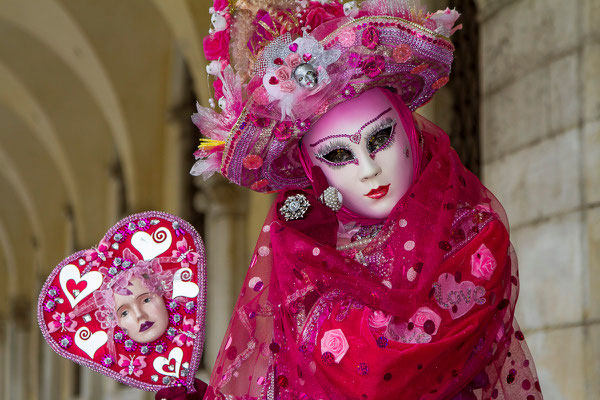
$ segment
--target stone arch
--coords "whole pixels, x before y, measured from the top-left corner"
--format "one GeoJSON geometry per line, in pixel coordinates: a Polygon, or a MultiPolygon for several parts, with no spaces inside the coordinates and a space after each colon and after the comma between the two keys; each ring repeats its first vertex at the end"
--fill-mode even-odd
{"type": "MultiPolygon", "coordinates": [[[[202,49],[202,41],[201,32],[198,26],[199,15],[194,16],[193,12],[185,0],[174,0],[167,2],[160,0],[152,0],[155,6],[163,17],[176,39],[188,66],[193,79],[193,84],[196,95],[200,101],[207,101],[209,97],[209,88],[207,83],[206,62],[202,49]]],[[[209,5],[206,1],[206,10],[209,5]]]]}
{"type": "Polygon", "coordinates": [[[2,220],[0,220],[0,248],[4,256],[4,262],[6,266],[6,278],[5,283],[6,291],[5,289],[6,298],[11,298],[15,295],[16,283],[16,263],[11,244],[9,243],[8,234],[6,230],[5,226],[2,220]]]}
{"type": "Polygon", "coordinates": [[[123,165],[128,201],[134,205],[136,201],[136,193],[135,188],[136,176],[131,139],[124,114],[113,84],[108,74],[91,44],[79,27],[76,21],[69,15],[61,4],[54,0],[42,0],[35,3],[12,0],[0,2],[0,18],[3,18],[31,34],[53,51],[75,72],[97,103],[109,126],[123,165]],[[52,25],[46,24],[47,20],[55,21],[52,25]]]}
{"type": "Polygon", "coordinates": [[[0,62],[0,85],[5,89],[0,92],[0,103],[4,103],[6,107],[10,109],[21,118],[42,144],[54,162],[65,184],[69,200],[73,206],[76,217],[78,233],[83,236],[85,225],[82,217],[82,202],[73,172],[73,168],[60,142],[56,131],[47,114],[35,97],[5,65],[0,62]]]}
{"type": "Polygon", "coordinates": [[[32,196],[30,192],[23,182],[24,182],[10,158],[0,146],[0,170],[14,190],[17,196],[20,200],[27,214],[27,218],[31,226],[36,237],[39,241],[40,249],[41,254],[45,255],[44,238],[42,227],[39,221],[40,221],[39,214],[32,200],[32,196]]]}

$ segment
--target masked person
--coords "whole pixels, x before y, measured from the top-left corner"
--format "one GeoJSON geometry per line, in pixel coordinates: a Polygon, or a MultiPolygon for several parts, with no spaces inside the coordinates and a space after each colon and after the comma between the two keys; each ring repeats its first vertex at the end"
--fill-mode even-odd
{"type": "Polygon", "coordinates": [[[412,111],[426,102],[448,80],[453,47],[448,38],[458,15],[451,9],[428,15],[411,1],[365,1],[355,7],[343,7],[340,3],[270,2],[241,2],[233,9],[216,1],[213,13],[227,22],[204,41],[208,59],[216,57],[216,95],[222,113],[200,108],[193,118],[204,135],[192,173],[208,175],[217,170],[232,182],[262,192],[280,192],[261,231],[254,255],[211,376],[206,398],[257,399],[542,399],[533,362],[513,314],[519,287],[517,263],[510,243],[505,212],[491,193],[461,164],[445,132],[412,111]],[[217,47],[216,39],[231,39],[231,46],[217,47]]]}

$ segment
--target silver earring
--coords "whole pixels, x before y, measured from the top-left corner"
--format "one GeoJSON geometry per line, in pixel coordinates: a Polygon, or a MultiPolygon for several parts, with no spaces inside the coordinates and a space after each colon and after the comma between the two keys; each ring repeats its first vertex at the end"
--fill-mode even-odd
{"type": "Polygon", "coordinates": [[[337,212],[341,209],[342,205],[342,195],[334,186],[330,186],[320,195],[319,200],[324,204],[335,212],[337,212]]]}

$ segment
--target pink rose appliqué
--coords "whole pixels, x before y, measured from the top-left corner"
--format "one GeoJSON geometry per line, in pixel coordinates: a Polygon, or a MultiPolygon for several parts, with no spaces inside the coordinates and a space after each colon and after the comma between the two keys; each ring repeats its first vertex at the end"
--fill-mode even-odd
{"type": "Polygon", "coordinates": [[[420,307],[415,313],[415,314],[408,320],[418,327],[423,328],[424,332],[430,335],[435,335],[437,332],[442,318],[434,311],[427,307],[420,307]]]}
{"type": "Polygon", "coordinates": [[[281,81],[285,81],[290,79],[292,71],[290,67],[284,66],[280,66],[275,72],[275,76],[281,81]]]}
{"type": "Polygon", "coordinates": [[[376,310],[369,316],[368,321],[370,327],[374,329],[378,329],[380,328],[387,327],[390,322],[391,318],[391,315],[388,315],[384,312],[377,310],[376,310]]]}
{"type": "Polygon", "coordinates": [[[302,62],[299,55],[295,53],[291,53],[285,58],[285,62],[289,67],[293,69],[295,68],[302,63],[302,62]]]}
{"type": "Polygon", "coordinates": [[[341,329],[334,329],[325,332],[321,340],[321,355],[329,351],[334,357],[335,363],[339,363],[349,349],[349,345],[341,329]]]}
{"type": "Polygon", "coordinates": [[[483,243],[471,257],[471,271],[472,275],[478,278],[482,278],[488,280],[490,280],[496,267],[497,267],[497,263],[491,251],[483,243]]]}

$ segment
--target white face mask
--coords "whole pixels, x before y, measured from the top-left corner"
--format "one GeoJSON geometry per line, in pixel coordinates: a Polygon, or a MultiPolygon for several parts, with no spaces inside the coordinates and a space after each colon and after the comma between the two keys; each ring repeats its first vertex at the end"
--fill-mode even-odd
{"type": "Polygon", "coordinates": [[[161,296],[148,290],[139,278],[133,278],[127,288],[131,294],[124,295],[114,294],[116,312],[118,324],[122,329],[126,330],[130,338],[139,343],[147,343],[156,340],[166,331],[169,321],[168,313],[164,301],[161,296]]]}
{"type": "Polygon", "coordinates": [[[343,197],[343,206],[362,217],[381,219],[386,218],[411,185],[413,177],[413,163],[410,144],[397,111],[382,90],[377,88],[369,90],[357,97],[336,106],[315,123],[303,138],[302,145],[314,165],[321,167],[330,185],[338,189],[343,197]]]}

